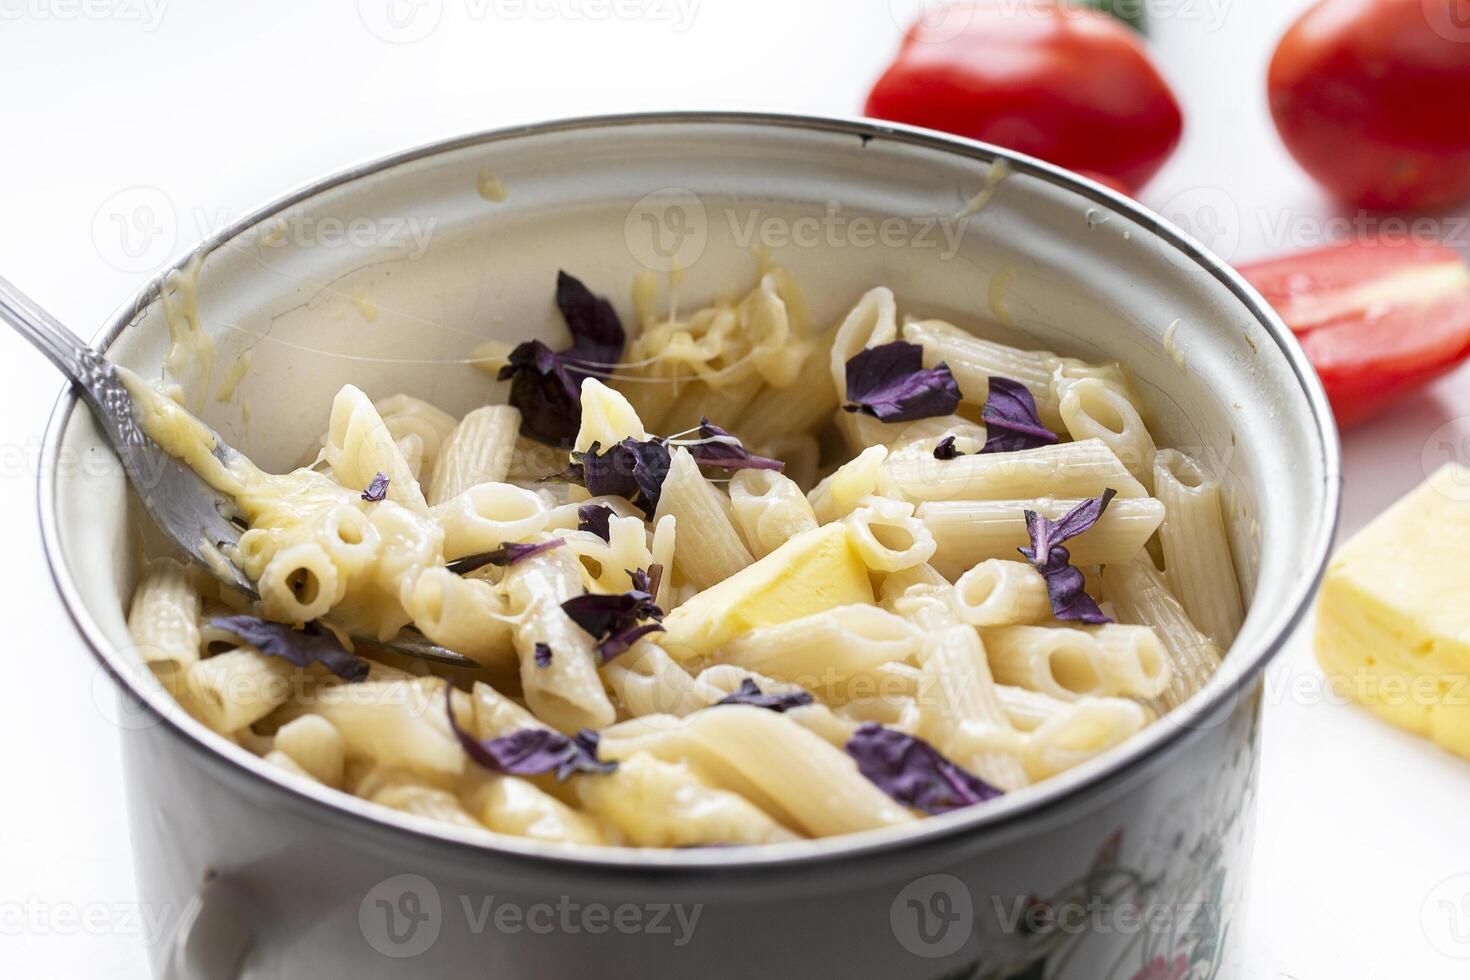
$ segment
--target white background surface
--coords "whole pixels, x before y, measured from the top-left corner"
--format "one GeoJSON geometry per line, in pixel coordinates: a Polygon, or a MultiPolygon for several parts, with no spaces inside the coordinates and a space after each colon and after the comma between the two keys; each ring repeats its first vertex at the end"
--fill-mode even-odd
{"type": "MultiPolygon", "coordinates": [[[[264,200],[319,174],[409,145],[471,130],[564,115],[674,107],[750,108],[852,115],[898,42],[912,0],[636,0],[645,17],[604,21],[576,15],[578,0],[530,0],[548,20],[487,0],[401,0],[418,17],[389,44],[373,32],[390,0],[326,3],[97,0],[83,14],[68,0],[0,0],[0,85],[5,151],[0,161],[0,271],[87,336],[143,281],[112,215],[143,219],[130,230],[153,267],[264,200]]],[[[1246,919],[1245,961],[1226,975],[1303,980],[1434,978],[1469,975],[1470,933],[1470,876],[1470,789],[1470,766],[1327,698],[1301,636],[1270,672],[1257,861],[1246,919]]],[[[0,975],[144,977],[148,924],[135,905],[117,750],[105,688],[68,628],[41,559],[33,502],[39,442],[60,379],[39,355],[7,334],[0,335],[0,499],[6,561],[0,564],[0,614],[11,627],[10,664],[0,691],[0,744],[6,745],[6,792],[0,806],[0,975]]],[[[1236,260],[1318,243],[1332,210],[1278,146],[1264,106],[1264,69],[1274,42],[1302,0],[1152,0],[1154,50],[1185,103],[1189,128],[1183,149],[1142,197],[1187,222],[1236,260]]],[[[1441,462],[1470,422],[1441,425],[1470,414],[1470,373],[1463,372],[1347,439],[1346,530],[1353,530],[1424,476],[1426,461],[1441,462]]]]}

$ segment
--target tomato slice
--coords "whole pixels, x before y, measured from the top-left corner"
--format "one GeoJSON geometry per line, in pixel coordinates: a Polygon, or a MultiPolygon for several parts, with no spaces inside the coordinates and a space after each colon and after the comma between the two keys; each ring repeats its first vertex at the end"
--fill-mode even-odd
{"type": "Polygon", "coordinates": [[[1470,268],[1456,251],[1443,247],[1371,239],[1241,266],[1240,271],[1276,310],[1298,338],[1322,380],[1340,426],[1346,428],[1369,419],[1406,394],[1459,365],[1470,356],[1470,268]]]}

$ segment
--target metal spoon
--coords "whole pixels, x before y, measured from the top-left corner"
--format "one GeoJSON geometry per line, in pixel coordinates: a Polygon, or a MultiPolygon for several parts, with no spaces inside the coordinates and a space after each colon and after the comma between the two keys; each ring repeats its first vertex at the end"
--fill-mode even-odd
{"type": "MultiPolygon", "coordinates": [[[[232,499],[211,487],[194,470],[164,451],[143,433],[136,420],[135,403],[112,364],[4,278],[0,276],[0,320],[4,320],[51,360],[69,378],[111,443],[132,486],[160,530],[186,555],[226,584],[252,598],[259,598],[253,583],[224,553],[239,542],[243,527],[230,518],[237,510],[232,499]]],[[[474,661],[407,630],[383,645],[399,653],[458,666],[477,666],[474,661]]],[[[214,457],[227,464],[240,455],[215,433],[214,457]]]]}

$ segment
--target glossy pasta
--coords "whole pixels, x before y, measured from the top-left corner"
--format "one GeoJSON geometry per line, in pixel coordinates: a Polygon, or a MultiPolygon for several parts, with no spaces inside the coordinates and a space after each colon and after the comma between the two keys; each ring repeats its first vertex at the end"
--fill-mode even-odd
{"type": "Polygon", "coordinates": [[[747,293],[682,313],[646,275],[636,282],[631,337],[610,306],[565,275],[557,290],[575,345],[562,352],[486,344],[475,364],[516,380],[460,419],[409,393],[374,399],[349,385],[334,398],[312,465],[281,475],[213,457],[211,435],[176,402],[129,375],[148,435],[235,499],[248,529],[228,556],[259,586],[255,603],[165,555],[146,563],[127,620],[139,657],[192,717],[288,774],[465,832],[518,837],[573,847],[754,846],[904,826],[927,815],[991,802],[1112,751],[1205,686],[1244,617],[1215,477],[1196,460],[1158,445],[1124,369],[1000,344],[939,320],[904,320],[889,289],[870,289],[835,325],[816,324],[787,272],[767,266],[747,293]],[[377,646],[410,629],[473,660],[475,667],[445,668],[377,646]]]}

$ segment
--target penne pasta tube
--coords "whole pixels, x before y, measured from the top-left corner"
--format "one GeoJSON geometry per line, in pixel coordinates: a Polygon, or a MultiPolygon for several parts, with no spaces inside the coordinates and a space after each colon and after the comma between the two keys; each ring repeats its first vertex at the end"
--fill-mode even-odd
{"type": "Polygon", "coordinates": [[[432,470],[458,423],[453,416],[427,401],[401,393],[376,401],[374,406],[395,442],[410,439],[417,442],[423,469],[432,470]]]}
{"type": "Polygon", "coordinates": [[[809,501],[795,482],[778,472],[752,469],[739,471],[732,477],[729,488],[734,521],[752,555],[758,559],[772,552],[791,537],[819,526],[809,501]]]}
{"type": "Polygon", "coordinates": [[[1146,727],[1150,720],[1148,711],[1133,701],[1117,698],[1090,698],[1067,705],[1066,709],[1049,717],[1024,738],[1023,760],[1028,776],[1033,780],[1042,780],[1070,769],[1119,745],[1146,727]]]}
{"type": "Polygon", "coordinates": [[[1027,562],[990,559],[976,565],[959,577],[954,586],[955,609],[960,620],[972,626],[985,627],[1038,623],[1051,617],[1052,609],[1046,580],[1027,562]]]}
{"type": "Polygon", "coordinates": [[[285,755],[315,780],[333,788],[342,788],[345,769],[345,751],[342,737],[329,721],[318,715],[303,715],[281,726],[276,732],[273,743],[274,751],[285,755]]]}
{"type": "Polygon", "coordinates": [[[875,572],[890,573],[925,564],[933,557],[937,546],[928,528],[913,516],[913,505],[880,497],[868,497],[864,504],[843,518],[852,545],[869,569],[875,572]]]}
{"type": "Polygon", "coordinates": [[[471,815],[457,795],[449,791],[420,781],[388,784],[378,789],[366,797],[373,802],[417,816],[463,828],[484,831],[485,827],[471,815]]]}
{"type": "Polygon", "coordinates": [[[497,833],[551,843],[594,845],[607,843],[594,820],[541,789],[529,780],[514,776],[498,776],[486,774],[474,779],[464,794],[466,808],[487,828],[497,833]]]}
{"type": "Polygon", "coordinates": [[[549,508],[544,500],[534,492],[505,483],[484,483],[470,487],[450,500],[435,507],[431,513],[432,518],[444,531],[444,558],[449,561],[494,550],[508,542],[522,542],[543,530],[549,522],[549,508]]]}
{"type": "Polygon", "coordinates": [[[267,618],[288,623],[308,622],[323,617],[344,598],[347,584],[325,548],[315,542],[305,541],[280,549],[266,565],[257,583],[263,609],[267,618]]]}
{"type": "Polygon", "coordinates": [[[515,453],[521,418],[520,411],[510,405],[490,405],[471,411],[454,428],[432,464],[432,475],[428,483],[427,502],[431,507],[450,501],[475,485],[504,482],[508,478],[515,453]]]}
{"type": "Polygon", "coordinates": [[[444,681],[434,677],[412,680],[388,680],[326,686],[317,690],[308,708],[328,721],[339,732],[347,761],[363,761],[434,777],[450,778],[459,776],[465,769],[465,753],[448,728],[444,712],[444,681]]]}
{"type": "Polygon", "coordinates": [[[716,703],[728,693],[712,687],[692,675],[654,642],[647,641],[637,645],[631,652],[602,668],[602,676],[629,717],[656,715],[684,716],[716,703]]]}
{"type": "Polygon", "coordinates": [[[418,481],[399,449],[393,436],[371,401],[360,389],[349,385],[343,387],[334,401],[323,455],[334,476],[343,486],[354,489],[365,489],[379,472],[388,477],[387,498],[419,514],[427,513],[427,505],[418,481]]]}
{"type": "Polygon", "coordinates": [[[575,442],[575,452],[588,452],[595,443],[603,452],[629,438],[643,442],[650,437],[636,411],[624,395],[593,377],[582,381],[580,392],[581,422],[575,442]]]}
{"type": "Polygon", "coordinates": [[[514,624],[513,641],[521,663],[521,678],[525,697],[533,712],[551,726],[568,733],[584,728],[599,729],[613,722],[615,714],[598,674],[599,658],[593,638],[567,616],[560,604],[583,593],[580,564],[564,547],[530,557],[507,569],[503,584],[514,624]],[[537,662],[537,645],[549,647],[552,657],[544,665],[537,662]]]}
{"type": "Polygon", "coordinates": [[[130,637],[142,661],[147,664],[166,690],[178,698],[187,671],[199,660],[200,644],[199,618],[202,605],[200,594],[191,583],[187,571],[181,563],[169,558],[158,558],[150,562],[133,595],[127,622],[130,637]]]}
{"type": "Polygon", "coordinates": [[[1079,441],[1014,452],[964,455],[952,460],[939,460],[919,446],[889,456],[885,465],[886,474],[902,497],[912,501],[1010,500],[1049,497],[1083,498],[1100,496],[1106,489],[1113,489],[1119,499],[1148,497],[1147,490],[1102,439],[1086,438],[1079,441]]]}
{"type": "Polygon", "coordinates": [[[183,684],[187,694],[186,707],[207,726],[221,734],[230,734],[246,728],[288,701],[293,693],[293,682],[299,669],[281,658],[264,656],[252,648],[243,647],[200,660],[189,667],[183,684]]]}
{"type": "Polygon", "coordinates": [[[754,561],[732,523],[729,499],[705,479],[690,453],[682,447],[673,450],[670,469],[663,484],[655,519],[673,516],[682,530],[674,556],[675,566],[685,579],[702,591],[734,575],[754,561]]]}
{"type": "Polygon", "coordinates": [[[685,763],[664,761],[644,752],[636,752],[622,759],[617,769],[608,775],[578,780],[575,793],[586,810],[617,829],[628,844],[643,847],[683,847],[713,845],[748,845],[798,840],[797,836],[738,794],[704,784],[685,763]]]}
{"type": "Polygon", "coordinates": [[[960,623],[954,586],[930,565],[921,565],[899,571],[887,576],[881,588],[880,600],[884,608],[909,620],[926,632],[942,629],[960,623]]]}
{"type": "Polygon", "coordinates": [[[1145,491],[1151,492],[1154,485],[1153,471],[1156,446],[1136,407],[1121,390],[1097,378],[1084,378],[1068,385],[1060,403],[1060,412],[1069,434],[1079,442],[1096,440],[1105,444],[1145,491]]]}
{"type": "MultiPolygon", "coordinates": [[[[947,577],[956,578],[966,570],[983,561],[994,558],[1013,559],[1030,542],[1023,513],[1030,509],[1055,521],[1083,501],[1042,498],[1037,500],[928,502],[917,507],[917,516],[929,529],[938,545],[932,565],[947,577]]],[[[1138,554],[1164,519],[1164,506],[1153,498],[1115,499],[1094,527],[1067,542],[1073,565],[1105,564],[1129,560],[1138,554]]]]}
{"type": "Polygon", "coordinates": [[[1218,667],[1221,659],[1220,650],[1197,628],[1180,602],[1169,589],[1162,575],[1145,553],[1130,561],[1106,566],[1103,571],[1103,592],[1123,621],[1151,627],[1162,643],[1171,663],[1170,686],[1159,695],[1160,707],[1167,711],[1184,702],[1207,683],[1218,667]]]}
{"type": "Polygon", "coordinates": [[[828,703],[841,703],[847,699],[846,685],[856,676],[872,677],[879,667],[890,662],[907,660],[917,652],[922,637],[917,627],[902,618],[869,605],[847,605],[787,622],[748,631],[716,650],[712,659],[783,680],[821,694],[828,703]]]}
{"type": "Polygon", "coordinates": [[[1166,581],[1193,621],[1222,650],[1228,650],[1244,620],[1244,607],[1226,532],[1218,482],[1206,473],[1197,461],[1175,450],[1160,451],[1155,458],[1155,485],[1166,514],[1160,532],[1166,581]]]}
{"type": "Polygon", "coordinates": [[[796,433],[806,433],[815,429],[840,407],[830,368],[830,351],[837,332],[834,328],[818,338],[815,347],[805,355],[792,384],[784,388],[769,388],[741,414],[738,426],[734,429],[748,445],[767,447],[796,433]]]}
{"type": "Polygon", "coordinates": [[[819,524],[825,524],[838,520],[855,510],[864,499],[878,493],[883,476],[883,465],[889,453],[885,446],[872,446],[839,468],[815,487],[807,496],[819,524]]]}
{"type": "Polygon", "coordinates": [[[917,699],[920,715],[919,734],[963,767],[1003,790],[1018,789],[1028,781],[1018,755],[1021,745],[999,701],[981,638],[974,629],[963,625],[949,627],[931,637],[924,660],[923,677],[917,699]]]}
{"type": "Polygon", "coordinates": [[[1129,696],[1152,698],[1167,686],[1169,666],[1157,638],[1146,628],[1112,625],[1086,629],[1036,626],[1011,626],[988,629],[983,632],[993,674],[998,682],[1029,688],[1071,702],[1086,697],[1129,696]]]}
{"type": "Polygon", "coordinates": [[[404,605],[419,630],[432,641],[489,667],[515,665],[516,657],[506,600],[497,587],[484,580],[463,577],[441,567],[425,569],[405,592],[404,605]]]}
{"type": "Polygon", "coordinates": [[[738,430],[740,419],[749,406],[758,402],[767,385],[759,374],[753,374],[748,377],[718,385],[707,382],[698,382],[685,386],[664,417],[662,424],[667,431],[681,433],[696,429],[705,418],[728,430],[738,430]]]}
{"type": "Polygon", "coordinates": [[[697,712],[684,719],[650,717],[621,724],[602,733],[603,757],[624,760],[641,751],[668,762],[685,762],[709,784],[740,795],[787,828],[808,836],[819,837],[909,823],[915,818],[864,777],[848,754],[784,715],[751,706],[730,705],[697,712]]]}

